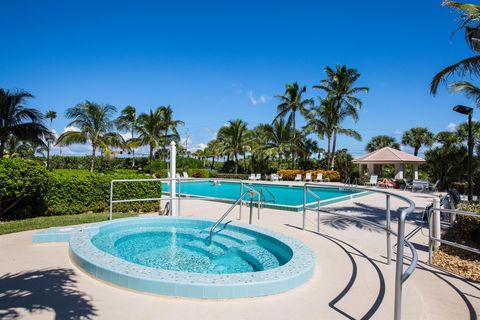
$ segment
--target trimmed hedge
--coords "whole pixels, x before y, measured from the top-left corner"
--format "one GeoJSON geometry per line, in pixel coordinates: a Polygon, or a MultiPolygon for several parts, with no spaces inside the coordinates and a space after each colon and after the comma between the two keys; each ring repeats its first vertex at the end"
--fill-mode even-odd
{"type": "Polygon", "coordinates": [[[323,175],[323,179],[328,179],[332,182],[336,182],[340,181],[340,175],[338,171],[332,170],[280,170],[276,173],[283,176],[283,180],[292,181],[294,180],[297,174],[301,174],[303,180],[305,177],[305,173],[312,173],[312,179],[315,179],[318,173],[322,173],[323,175]]]}
{"type": "Polygon", "coordinates": [[[240,174],[228,173],[224,173],[210,172],[210,178],[229,179],[236,179],[247,180],[249,175],[247,174],[240,174]]]}
{"type": "MultiPolygon", "coordinates": [[[[0,218],[23,218],[40,215],[52,215],[75,214],[86,212],[100,212],[107,211],[109,206],[110,185],[111,179],[127,179],[152,178],[148,176],[128,172],[112,174],[91,173],[85,170],[56,170],[52,172],[47,171],[42,162],[23,159],[0,159],[0,218]]],[[[161,185],[159,181],[152,180],[152,182],[141,182],[119,183],[114,186],[114,199],[153,198],[161,197],[161,185]]],[[[157,211],[160,204],[155,201],[114,204],[113,211],[157,211]]]]}
{"type": "MultiPolygon", "coordinates": [[[[45,195],[45,201],[47,208],[45,214],[55,215],[70,214],[76,214],[90,211],[95,212],[100,212],[107,211],[109,207],[110,183],[112,179],[136,179],[143,178],[147,179],[152,178],[145,175],[129,174],[102,174],[85,172],[73,174],[61,172],[53,172],[47,193],[45,195]]],[[[153,198],[161,196],[161,185],[159,181],[150,182],[115,183],[113,199],[153,198]]],[[[117,212],[122,211],[149,211],[158,210],[158,202],[148,201],[150,202],[142,202],[122,203],[114,204],[113,210],[117,212]]]]}
{"type": "MultiPolygon", "coordinates": [[[[460,215],[456,215],[456,221],[454,229],[454,232],[458,234],[462,239],[466,243],[475,246],[476,248],[480,248],[480,218],[478,217],[460,215]]],[[[459,206],[459,210],[474,212],[480,212],[480,202],[472,202],[470,203],[461,203],[459,206]]]]}

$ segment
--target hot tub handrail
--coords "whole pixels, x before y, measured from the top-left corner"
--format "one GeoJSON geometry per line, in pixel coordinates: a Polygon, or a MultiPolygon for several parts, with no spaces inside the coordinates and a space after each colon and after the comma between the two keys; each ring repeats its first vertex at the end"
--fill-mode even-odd
{"type": "MultiPolygon", "coordinates": [[[[348,188],[352,190],[365,191],[381,193],[386,195],[386,226],[377,225],[365,219],[357,217],[347,217],[379,227],[387,232],[387,244],[388,254],[387,261],[390,261],[390,250],[391,250],[389,237],[391,233],[397,237],[396,269],[395,276],[394,319],[397,320],[401,320],[402,290],[403,283],[411,276],[418,262],[418,256],[415,248],[409,241],[405,239],[405,223],[407,215],[411,213],[415,210],[415,203],[409,198],[389,191],[355,186],[348,188]],[[394,197],[408,203],[408,208],[402,209],[398,219],[398,230],[396,233],[390,229],[390,197],[394,197]],[[410,264],[407,269],[403,272],[404,250],[405,244],[410,250],[412,255],[410,264]]],[[[306,211],[310,208],[307,208],[306,194],[309,190],[313,195],[309,187],[321,187],[322,185],[318,183],[304,183],[304,199],[303,208],[304,206],[303,228],[305,228],[306,211]]],[[[339,216],[347,216],[334,211],[324,210],[331,214],[341,215],[339,216]]]]}
{"type": "Polygon", "coordinates": [[[240,204],[246,194],[251,194],[253,190],[251,189],[247,191],[246,191],[230,206],[227,210],[215,223],[211,228],[210,230],[209,237],[209,245],[211,244],[213,236],[215,230],[218,226],[228,215],[234,209],[239,202],[240,204]]]}

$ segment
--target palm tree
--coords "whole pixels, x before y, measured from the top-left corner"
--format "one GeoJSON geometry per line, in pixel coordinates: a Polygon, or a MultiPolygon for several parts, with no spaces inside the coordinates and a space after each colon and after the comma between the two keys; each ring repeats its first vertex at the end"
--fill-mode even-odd
{"type": "Polygon", "coordinates": [[[396,142],[395,138],[387,135],[377,135],[379,136],[374,136],[366,146],[365,149],[368,152],[372,152],[380,149],[386,147],[394,148],[399,150],[401,145],[397,142],[396,142]]]}
{"type": "Polygon", "coordinates": [[[305,129],[306,133],[315,133],[322,139],[327,135],[327,167],[334,168],[335,148],[337,134],[342,134],[353,138],[358,141],[361,141],[361,135],[353,129],[344,128],[341,123],[350,116],[358,120],[358,116],[355,108],[343,107],[337,103],[336,104],[333,96],[327,96],[326,99],[320,100],[320,106],[312,108],[311,112],[307,115],[305,129]],[[332,149],[331,146],[331,142],[333,138],[332,149]]]}
{"type": "Polygon", "coordinates": [[[44,117],[41,112],[34,108],[28,108],[25,104],[27,99],[33,98],[33,95],[28,92],[22,90],[10,92],[11,91],[0,88],[0,158],[4,155],[7,142],[10,136],[14,136],[20,140],[32,143],[36,145],[44,144],[42,138],[50,133],[48,129],[43,124],[44,117]]]}
{"type": "Polygon", "coordinates": [[[48,110],[45,114],[45,118],[49,119],[50,121],[49,131],[52,133],[47,137],[47,169],[50,169],[50,143],[54,141],[54,136],[52,130],[52,124],[54,119],[56,119],[57,115],[57,113],[56,112],[52,110],[48,110]]]}
{"type": "Polygon", "coordinates": [[[474,101],[477,107],[480,107],[480,88],[467,81],[458,81],[449,85],[449,88],[451,92],[456,93],[462,93],[465,97],[474,101]]]}
{"type": "Polygon", "coordinates": [[[359,79],[360,75],[356,69],[349,68],[345,65],[341,66],[336,64],[335,70],[329,67],[325,67],[325,72],[327,75],[327,79],[320,81],[320,84],[312,87],[315,89],[319,89],[325,91],[333,106],[334,113],[336,113],[338,128],[333,130],[333,137],[331,157],[331,162],[332,170],[334,167],[334,161],[336,146],[336,139],[337,133],[342,133],[351,136],[358,140],[360,136],[357,132],[346,130],[340,127],[342,121],[348,117],[351,117],[355,122],[358,121],[358,109],[360,109],[362,105],[362,101],[355,96],[359,93],[368,93],[370,88],[364,87],[354,87],[355,82],[359,79]]]}
{"type": "Polygon", "coordinates": [[[194,157],[195,155],[198,159],[203,161],[203,167],[207,166],[206,165],[206,160],[209,155],[208,152],[207,148],[202,148],[204,149],[199,149],[194,152],[194,157]]]}
{"type": "Polygon", "coordinates": [[[265,149],[275,156],[278,156],[280,163],[291,148],[293,143],[293,131],[289,124],[282,119],[277,119],[279,120],[274,121],[272,125],[264,128],[267,140],[265,147],[265,149]]]}
{"type": "Polygon", "coordinates": [[[211,157],[212,157],[211,168],[212,170],[214,167],[216,158],[221,156],[222,154],[222,147],[221,143],[218,139],[214,139],[209,142],[208,142],[207,146],[208,156],[211,157]]]}
{"type": "Polygon", "coordinates": [[[222,143],[224,147],[223,151],[230,155],[234,156],[235,162],[235,173],[238,173],[238,154],[244,154],[248,146],[247,143],[247,133],[248,135],[247,123],[242,120],[237,118],[237,119],[229,121],[227,125],[221,128],[218,133],[218,138],[222,143]]]}
{"type": "MultiPolygon", "coordinates": [[[[305,115],[307,114],[309,105],[313,105],[313,99],[303,99],[302,96],[306,91],[306,85],[300,88],[297,82],[292,83],[294,84],[286,84],[286,87],[284,95],[279,95],[276,97],[280,100],[280,104],[277,107],[277,115],[274,119],[273,122],[281,118],[283,119],[288,116],[288,124],[292,127],[293,131],[293,142],[296,143],[296,111],[300,112],[300,114],[305,115]]],[[[293,153],[293,167],[295,167],[295,153],[293,153]]]]}
{"type": "Polygon", "coordinates": [[[138,116],[135,127],[135,131],[137,132],[138,136],[129,140],[128,143],[133,147],[137,147],[145,145],[149,145],[149,155],[150,173],[152,173],[152,164],[154,155],[154,151],[161,145],[162,136],[164,128],[162,119],[163,117],[161,108],[157,108],[154,112],[150,109],[149,113],[143,113],[138,116]]]}
{"type": "Polygon", "coordinates": [[[164,150],[163,154],[164,160],[166,157],[166,152],[168,143],[172,140],[174,140],[178,143],[180,136],[178,132],[177,127],[184,124],[184,122],[180,120],[174,120],[173,116],[173,112],[172,108],[168,105],[169,106],[163,106],[159,107],[161,114],[162,128],[163,126],[164,135],[162,139],[163,143],[163,150],[164,150]]]}
{"type": "Polygon", "coordinates": [[[419,150],[423,145],[431,147],[434,141],[434,137],[433,133],[426,128],[420,127],[416,127],[418,128],[413,128],[403,133],[401,142],[403,145],[407,145],[414,148],[414,155],[417,156],[419,150]]]}
{"type": "MultiPolygon", "coordinates": [[[[461,13],[461,22],[457,31],[461,29],[465,29],[465,38],[469,47],[474,51],[478,52],[480,49],[478,46],[478,41],[480,29],[479,27],[480,15],[480,6],[476,5],[450,1],[444,1],[443,5],[459,10],[461,13]]],[[[445,68],[435,75],[432,80],[430,86],[430,90],[431,94],[435,95],[437,91],[439,84],[443,82],[446,82],[449,77],[454,76],[464,77],[464,76],[469,75],[480,76],[480,55],[475,56],[464,59],[445,68]]]]}
{"type": "Polygon", "coordinates": [[[81,144],[90,143],[92,148],[92,156],[90,172],[93,172],[95,165],[96,151],[98,147],[108,155],[110,152],[110,147],[122,147],[124,144],[124,139],[120,134],[110,131],[115,127],[112,118],[117,109],[111,105],[101,105],[90,101],[86,101],[66,110],[66,117],[74,120],[67,125],[77,127],[80,131],[68,131],[63,133],[57,140],[57,144],[63,146],[80,143],[81,144]]]}
{"type": "MultiPolygon", "coordinates": [[[[130,132],[132,140],[135,136],[135,128],[137,119],[136,114],[136,108],[133,106],[127,105],[121,112],[120,116],[115,120],[115,124],[118,129],[126,132],[130,132]]],[[[132,152],[132,167],[135,167],[135,148],[131,148],[132,152]]]]}

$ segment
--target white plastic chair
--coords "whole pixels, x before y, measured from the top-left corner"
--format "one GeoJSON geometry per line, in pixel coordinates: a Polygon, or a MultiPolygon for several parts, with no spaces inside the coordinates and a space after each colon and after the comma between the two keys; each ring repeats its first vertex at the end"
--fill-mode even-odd
{"type": "Polygon", "coordinates": [[[323,173],[317,173],[317,175],[315,181],[319,182],[323,182],[324,181],[323,178],[323,173]]]}
{"type": "Polygon", "coordinates": [[[261,180],[261,174],[259,173],[255,175],[255,180],[261,180]]]}
{"type": "Polygon", "coordinates": [[[181,178],[180,173],[176,173],[175,178],[180,179],[181,178]]]}
{"type": "Polygon", "coordinates": [[[251,173],[253,174],[249,174],[251,175],[248,177],[248,180],[255,180],[256,177],[255,174],[251,173]]]}
{"type": "Polygon", "coordinates": [[[183,178],[188,179],[189,177],[187,172],[183,172],[183,178]]]}
{"type": "Polygon", "coordinates": [[[312,173],[309,172],[305,174],[305,178],[304,181],[310,181],[311,183],[312,179],[312,173]]]}
{"type": "Polygon", "coordinates": [[[271,174],[270,179],[272,181],[279,181],[279,178],[277,174],[271,174]]]}
{"type": "Polygon", "coordinates": [[[367,185],[372,186],[376,186],[378,181],[378,175],[372,175],[370,176],[370,180],[367,184],[367,185]]]}
{"type": "Polygon", "coordinates": [[[302,175],[301,174],[297,174],[295,177],[294,181],[302,181],[302,175]]]}

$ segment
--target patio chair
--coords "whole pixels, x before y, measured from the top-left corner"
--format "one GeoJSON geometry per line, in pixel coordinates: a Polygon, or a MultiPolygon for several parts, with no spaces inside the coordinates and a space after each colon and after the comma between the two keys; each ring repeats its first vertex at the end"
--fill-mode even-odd
{"type": "Polygon", "coordinates": [[[279,179],[277,174],[271,174],[270,176],[270,180],[273,181],[278,181],[279,179]]]}
{"type": "Polygon", "coordinates": [[[250,173],[250,177],[249,175],[248,180],[255,180],[256,176],[253,172],[251,175],[250,173]]]}
{"type": "Polygon", "coordinates": [[[282,181],[283,179],[283,175],[279,174],[281,175],[277,175],[278,179],[278,181],[282,181]]]}
{"type": "Polygon", "coordinates": [[[317,173],[317,175],[315,181],[320,182],[324,182],[323,175],[323,173],[317,173]]]}
{"type": "Polygon", "coordinates": [[[310,181],[311,183],[312,179],[312,173],[309,172],[305,174],[305,178],[304,181],[310,181]]]}
{"type": "Polygon", "coordinates": [[[167,177],[170,178],[171,178],[171,174],[169,170],[167,173],[167,177]]]}
{"type": "Polygon", "coordinates": [[[255,180],[259,181],[260,179],[261,181],[261,174],[259,173],[255,175],[255,180]]]}
{"type": "Polygon", "coordinates": [[[181,179],[180,173],[176,173],[175,178],[180,179],[181,179]]]}
{"type": "Polygon", "coordinates": [[[294,181],[302,181],[302,175],[300,174],[296,174],[294,181]]]}
{"type": "Polygon", "coordinates": [[[424,192],[429,189],[428,188],[429,184],[428,181],[420,180],[413,180],[411,186],[412,193],[413,192],[415,192],[415,190],[421,190],[419,191],[424,192]]]}
{"type": "Polygon", "coordinates": [[[183,172],[183,178],[188,179],[189,177],[187,172],[183,172]]]}
{"type": "Polygon", "coordinates": [[[378,181],[378,175],[371,175],[370,178],[369,182],[366,183],[366,185],[371,186],[376,186],[378,181]]]}
{"type": "Polygon", "coordinates": [[[429,187],[428,187],[430,191],[434,192],[438,192],[438,186],[440,182],[439,178],[435,183],[436,184],[431,185],[433,184],[429,184],[429,187]]]}

